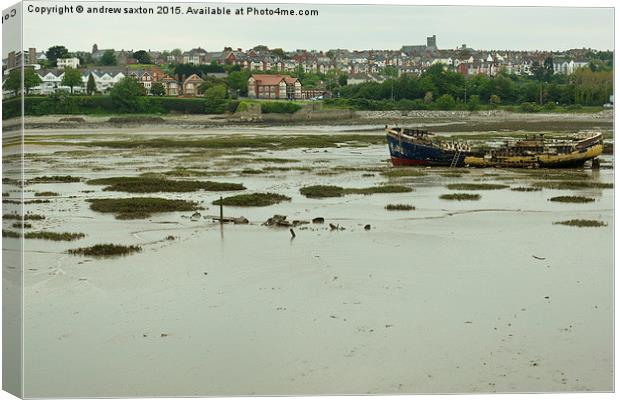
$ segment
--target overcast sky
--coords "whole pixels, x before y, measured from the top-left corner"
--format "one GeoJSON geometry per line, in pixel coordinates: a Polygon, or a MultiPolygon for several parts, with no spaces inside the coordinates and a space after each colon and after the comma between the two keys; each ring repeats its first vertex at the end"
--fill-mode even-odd
{"type": "MultiPolygon", "coordinates": [[[[278,5],[282,8],[319,10],[319,16],[272,17],[258,16],[144,15],[89,15],[85,14],[41,15],[24,10],[24,47],[48,48],[60,43],[71,50],[91,50],[93,43],[97,43],[99,48],[160,50],[178,48],[185,50],[199,46],[211,51],[217,51],[226,46],[247,49],[259,44],[291,50],[299,48],[325,50],[336,48],[361,49],[399,49],[402,45],[424,44],[428,35],[436,34],[438,47],[442,49],[454,48],[463,44],[476,49],[555,50],[588,47],[604,50],[613,49],[613,8],[489,7],[437,6],[307,5],[278,5]]],[[[74,2],[65,4],[92,6],[124,7],[133,5],[156,6],[156,3],[137,2],[133,3],[74,2]]],[[[185,13],[187,7],[218,6],[213,3],[177,3],[185,13]]],[[[51,1],[23,3],[49,7],[64,3],[51,1]]],[[[253,4],[227,4],[232,10],[253,4]]],[[[265,7],[254,3],[257,8],[265,7]]],[[[269,8],[279,7],[273,4],[269,8]]]]}

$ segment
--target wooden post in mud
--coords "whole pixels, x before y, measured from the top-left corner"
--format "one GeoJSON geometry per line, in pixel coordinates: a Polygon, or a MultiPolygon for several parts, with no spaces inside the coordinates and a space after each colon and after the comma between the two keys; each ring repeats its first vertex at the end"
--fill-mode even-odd
{"type": "Polygon", "coordinates": [[[220,224],[223,224],[224,222],[223,204],[223,199],[221,195],[220,198],[220,224]]]}

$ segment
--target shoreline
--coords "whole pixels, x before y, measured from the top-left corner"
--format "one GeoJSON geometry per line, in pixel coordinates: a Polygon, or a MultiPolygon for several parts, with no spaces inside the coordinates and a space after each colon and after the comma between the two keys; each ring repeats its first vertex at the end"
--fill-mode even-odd
{"type": "MultiPolygon", "coordinates": [[[[23,129],[74,129],[172,127],[180,129],[199,129],[229,127],[250,127],[263,128],[267,127],[336,126],[375,126],[380,129],[385,125],[404,125],[434,127],[437,132],[453,132],[479,130],[578,130],[590,127],[601,127],[613,129],[613,110],[606,110],[596,113],[575,113],[571,114],[557,113],[515,113],[498,110],[478,112],[452,111],[354,111],[347,117],[339,113],[334,114],[308,113],[303,115],[291,114],[265,114],[254,116],[232,115],[125,115],[121,114],[100,116],[86,115],[62,115],[28,116],[24,118],[23,129]],[[123,122],[113,122],[109,120],[121,116],[123,122]],[[61,121],[68,118],[74,121],[61,121]]],[[[7,132],[19,130],[22,125],[21,118],[3,120],[3,130],[7,132]]]]}

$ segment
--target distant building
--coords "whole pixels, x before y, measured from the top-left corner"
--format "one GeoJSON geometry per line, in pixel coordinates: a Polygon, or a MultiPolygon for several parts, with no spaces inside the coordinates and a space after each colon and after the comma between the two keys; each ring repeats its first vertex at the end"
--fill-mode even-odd
{"type": "Polygon", "coordinates": [[[63,69],[68,68],[72,68],[74,69],[79,67],[80,60],[76,57],[73,57],[69,58],[58,58],[57,60],[57,64],[58,68],[63,69]]]}
{"type": "Polygon", "coordinates": [[[93,60],[93,61],[97,62],[100,61],[104,54],[109,51],[114,52],[114,49],[99,49],[97,44],[94,44],[92,48],[91,56],[93,60]]]}
{"type": "Polygon", "coordinates": [[[252,98],[269,99],[288,99],[290,100],[303,98],[302,89],[302,85],[299,79],[284,75],[252,74],[248,80],[248,97],[252,98]]]}
{"type": "Polygon", "coordinates": [[[406,54],[410,56],[415,55],[421,55],[428,52],[434,52],[438,50],[437,45],[437,40],[436,35],[426,37],[426,45],[408,45],[402,46],[401,51],[406,54]]]}
{"type": "Polygon", "coordinates": [[[436,50],[437,48],[436,39],[436,35],[432,35],[434,36],[427,37],[427,43],[426,47],[429,49],[436,50]]]}
{"type": "Polygon", "coordinates": [[[208,55],[207,51],[199,47],[183,53],[182,58],[184,64],[192,64],[196,65],[205,64],[208,55]]]}
{"type": "Polygon", "coordinates": [[[183,81],[183,94],[187,96],[198,96],[198,89],[201,84],[205,81],[197,75],[193,74],[183,81]]]}
{"type": "Polygon", "coordinates": [[[173,78],[167,75],[166,75],[162,78],[161,78],[159,82],[164,86],[164,89],[167,96],[178,96],[179,94],[179,85],[176,79],[173,78]]]}

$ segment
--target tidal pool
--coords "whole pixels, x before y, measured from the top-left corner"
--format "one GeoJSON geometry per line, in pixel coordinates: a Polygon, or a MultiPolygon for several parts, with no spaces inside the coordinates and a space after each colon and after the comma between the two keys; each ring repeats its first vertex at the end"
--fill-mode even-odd
{"type": "MultiPolygon", "coordinates": [[[[90,210],[86,199],[143,196],[109,191],[83,182],[26,184],[24,198],[33,200],[35,192],[52,191],[60,194],[48,203],[26,205],[26,211],[47,216],[44,221],[32,221],[35,230],[84,233],[87,237],[73,242],[25,240],[24,301],[25,397],[84,397],[254,395],[609,391],[613,390],[613,189],[514,191],[508,189],[463,191],[482,195],[478,201],[440,201],[439,195],[458,192],[445,187],[451,183],[495,183],[517,187],[528,186],[537,179],[525,172],[495,169],[468,170],[460,176],[446,176],[459,170],[422,169],[423,176],[386,177],[388,146],[274,150],[241,149],[217,154],[193,149],[128,150],[39,145],[26,147],[26,179],[47,175],[72,175],[87,179],[168,171],[180,166],[210,171],[210,177],[174,178],[243,183],[249,192],[272,192],[290,196],[292,201],[259,208],[225,207],[225,216],[246,216],[250,225],[220,225],[209,218],[220,212],[211,202],[232,193],[204,192],[147,194],[156,197],[197,201],[206,208],[196,222],[189,218],[191,212],[158,213],[147,219],[125,221],[90,210]],[[389,183],[412,187],[412,192],[309,199],[299,194],[300,187],[322,184],[361,188],[389,183]],[[121,258],[97,258],[68,255],[66,250],[101,243],[140,245],[142,252],[121,258]],[[286,215],[290,221],[325,217],[325,224],[298,225],[293,239],[288,229],[260,225],[274,214],[286,215]],[[549,203],[549,197],[578,194],[596,199],[590,204],[549,203]],[[604,227],[582,228],[553,224],[576,218],[606,222],[604,227]],[[414,204],[414,211],[387,211],[386,204],[414,204]],[[299,160],[294,163],[260,162],[259,157],[299,160]],[[243,168],[265,169],[262,174],[243,174],[243,168]],[[341,226],[344,230],[330,230],[328,223],[341,226]]],[[[589,181],[613,182],[613,169],[562,172],[586,174],[589,181]]],[[[5,274],[20,274],[16,266],[5,263],[5,274]]],[[[4,239],[4,252],[11,252],[13,239],[4,239]]],[[[611,156],[605,156],[603,166],[610,165],[611,156]]],[[[4,220],[5,230],[15,221],[4,220]]]]}

